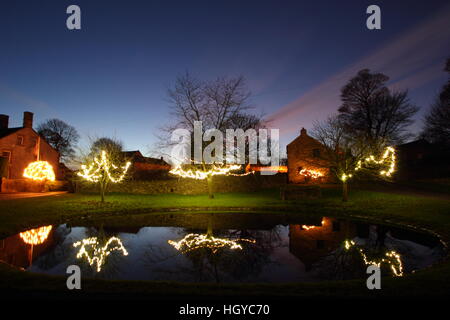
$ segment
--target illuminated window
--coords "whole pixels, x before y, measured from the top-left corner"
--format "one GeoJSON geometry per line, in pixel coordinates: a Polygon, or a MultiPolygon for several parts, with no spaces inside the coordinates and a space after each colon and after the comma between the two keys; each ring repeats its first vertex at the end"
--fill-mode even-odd
{"type": "Polygon", "coordinates": [[[317,158],[320,157],[320,149],[315,149],[311,150],[313,151],[313,157],[317,158]]]}

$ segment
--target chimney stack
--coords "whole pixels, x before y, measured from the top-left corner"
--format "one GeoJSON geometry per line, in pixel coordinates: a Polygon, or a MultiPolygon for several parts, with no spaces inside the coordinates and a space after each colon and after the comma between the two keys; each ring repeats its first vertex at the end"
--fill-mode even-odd
{"type": "Polygon", "coordinates": [[[304,128],[302,128],[300,132],[300,134],[301,136],[306,135],[307,135],[307,130],[304,128]]]}
{"type": "Polygon", "coordinates": [[[23,117],[23,127],[26,128],[32,128],[33,124],[33,113],[31,112],[29,112],[25,111],[23,117]]]}
{"type": "Polygon", "coordinates": [[[8,129],[9,125],[9,116],[4,114],[0,114],[0,129],[8,129]]]}

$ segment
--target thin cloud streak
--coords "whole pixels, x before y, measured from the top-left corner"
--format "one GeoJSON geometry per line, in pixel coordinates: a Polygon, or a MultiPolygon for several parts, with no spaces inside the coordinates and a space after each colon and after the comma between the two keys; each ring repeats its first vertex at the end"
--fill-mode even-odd
{"type": "Polygon", "coordinates": [[[351,65],[344,70],[332,76],[317,86],[308,91],[294,101],[283,107],[268,117],[272,126],[280,128],[281,134],[286,135],[298,130],[302,126],[310,126],[314,120],[319,120],[336,111],[340,101],[340,88],[361,69],[368,68],[374,71],[384,73],[391,77],[390,86],[399,89],[413,89],[418,88],[441,76],[442,67],[446,56],[441,53],[450,51],[450,30],[447,25],[450,20],[450,6],[447,6],[433,17],[395,39],[372,54],[351,65]]]}

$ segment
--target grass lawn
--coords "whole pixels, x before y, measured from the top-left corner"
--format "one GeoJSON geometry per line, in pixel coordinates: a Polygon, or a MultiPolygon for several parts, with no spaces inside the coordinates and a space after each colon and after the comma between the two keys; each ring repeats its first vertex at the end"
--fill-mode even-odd
{"type": "MultiPolygon", "coordinates": [[[[275,214],[286,211],[331,216],[342,216],[368,218],[379,222],[402,223],[435,231],[447,242],[450,238],[450,200],[369,191],[351,190],[349,203],[341,202],[339,189],[323,189],[323,198],[315,200],[280,201],[278,189],[255,193],[239,193],[217,194],[215,200],[209,200],[206,195],[194,196],[170,195],[144,195],[108,194],[104,205],[98,202],[99,196],[88,194],[70,194],[48,198],[44,197],[0,201],[0,236],[4,237],[34,226],[64,222],[82,217],[98,217],[121,214],[131,216],[151,211],[163,212],[176,207],[178,211],[190,210],[215,210],[232,211],[247,210],[271,212],[275,214]]],[[[361,280],[340,282],[288,284],[220,284],[182,284],[178,283],[83,280],[83,289],[81,293],[69,292],[65,287],[65,278],[31,274],[11,270],[8,266],[0,265],[0,290],[8,290],[19,295],[29,290],[38,291],[48,295],[116,296],[124,293],[141,297],[165,294],[176,297],[186,295],[195,296],[236,295],[249,296],[268,295],[272,296],[345,297],[365,297],[369,296],[390,297],[401,295],[415,297],[421,296],[436,297],[450,293],[450,263],[446,261],[436,266],[401,278],[383,279],[383,290],[370,291],[366,289],[365,282],[361,280]]]]}

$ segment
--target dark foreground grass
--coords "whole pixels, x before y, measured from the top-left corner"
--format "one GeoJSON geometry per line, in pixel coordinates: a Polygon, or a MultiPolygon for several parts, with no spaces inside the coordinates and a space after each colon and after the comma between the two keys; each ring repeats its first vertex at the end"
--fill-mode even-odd
{"type": "MultiPolygon", "coordinates": [[[[48,198],[44,197],[27,199],[0,201],[0,235],[3,237],[34,226],[88,218],[129,215],[130,220],[135,215],[152,212],[191,212],[212,210],[225,211],[261,211],[277,214],[284,212],[303,213],[331,216],[333,215],[369,219],[379,222],[397,223],[427,229],[437,233],[447,242],[450,237],[450,200],[376,192],[352,190],[349,203],[341,202],[339,190],[325,189],[321,200],[281,201],[277,190],[268,190],[256,193],[239,193],[217,194],[214,200],[208,199],[206,195],[195,196],[169,195],[143,195],[111,194],[107,196],[107,204],[98,203],[98,195],[82,194],[70,194],[48,198]]],[[[310,297],[314,298],[347,297],[415,297],[440,298],[450,293],[450,263],[445,261],[437,266],[400,278],[383,279],[383,289],[372,291],[366,289],[365,281],[347,281],[320,283],[280,284],[186,284],[162,282],[83,280],[83,290],[79,292],[69,292],[65,285],[65,278],[33,274],[16,271],[5,265],[0,265],[0,289],[19,296],[31,292],[46,296],[61,297],[97,298],[101,297],[164,298],[171,299],[188,297],[192,298],[242,297],[310,297]]]]}

